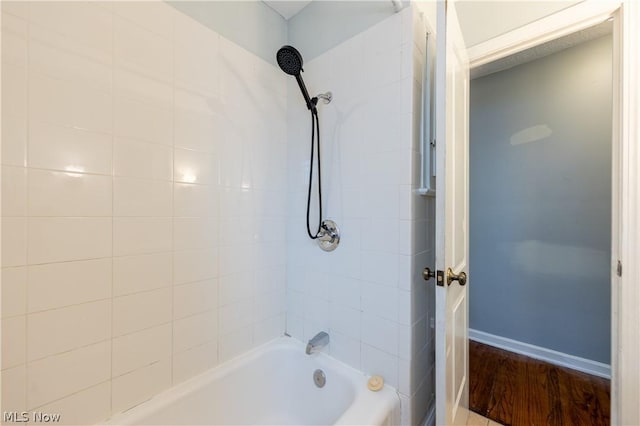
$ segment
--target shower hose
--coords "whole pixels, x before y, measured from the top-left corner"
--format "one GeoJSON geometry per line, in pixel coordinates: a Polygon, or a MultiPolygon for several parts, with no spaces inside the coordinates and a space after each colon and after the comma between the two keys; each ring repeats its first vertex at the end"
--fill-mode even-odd
{"type": "Polygon", "coordinates": [[[313,239],[318,239],[322,226],[322,200],[321,177],[321,165],[320,142],[320,135],[319,120],[316,108],[311,108],[311,153],[309,177],[308,192],[307,201],[306,220],[307,231],[310,238],[313,239]],[[319,210],[317,231],[313,234],[310,227],[310,210],[312,186],[314,157],[314,148],[316,141],[316,133],[317,135],[317,153],[318,197],[318,202],[319,210]]]}

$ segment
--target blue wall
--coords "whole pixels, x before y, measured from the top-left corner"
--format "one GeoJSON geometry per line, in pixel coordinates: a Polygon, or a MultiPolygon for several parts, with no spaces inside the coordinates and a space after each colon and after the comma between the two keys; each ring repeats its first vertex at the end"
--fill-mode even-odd
{"type": "Polygon", "coordinates": [[[470,128],[470,180],[471,184],[470,243],[470,328],[605,363],[610,363],[610,289],[612,42],[611,36],[606,36],[504,71],[471,81],[470,128]]]}

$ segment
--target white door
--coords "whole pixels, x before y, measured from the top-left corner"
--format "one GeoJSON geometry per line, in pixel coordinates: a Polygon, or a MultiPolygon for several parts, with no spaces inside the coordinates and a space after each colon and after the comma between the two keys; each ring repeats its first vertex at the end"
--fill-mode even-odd
{"type": "Polygon", "coordinates": [[[468,338],[468,282],[461,277],[468,271],[468,219],[469,215],[468,142],[469,68],[466,50],[457,19],[454,0],[438,1],[436,41],[437,45],[436,58],[436,173],[437,177],[436,216],[436,288],[436,424],[441,425],[467,424],[469,391],[468,338]]]}

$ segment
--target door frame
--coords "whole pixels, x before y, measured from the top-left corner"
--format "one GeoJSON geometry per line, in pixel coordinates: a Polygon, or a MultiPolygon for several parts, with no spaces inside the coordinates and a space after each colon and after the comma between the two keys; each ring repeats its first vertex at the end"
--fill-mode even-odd
{"type": "Polygon", "coordinates": [[[497,60],[529,48],[595,25],[613,16],[614,20],[613,38],[614,42],[612,156],[612,216],[611,301],[611,424],[640,424],[640,408],[637,403],[640,393],[640,368],[637,361],[640,357],[640,269],[636,261],[640,256],[640,134],[638,127],[640,110],[638,97],[640,68],[636,44],[640,37],[640,4],[635,0],[586,0],[578,4],[472,47],[467,50],[471,69],[497,60]],[[617,262],[622,261],[622,277],[617,276],[617,262]]]}

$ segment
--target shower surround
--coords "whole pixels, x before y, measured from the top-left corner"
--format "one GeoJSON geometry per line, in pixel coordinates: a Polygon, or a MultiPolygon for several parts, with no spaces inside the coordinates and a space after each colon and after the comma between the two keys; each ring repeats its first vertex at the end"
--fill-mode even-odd
{"type": "Polygon", "coordinates": [[[324,217],[336,221],[341,231],[340,247],[330,254],[324,253],[305,234],[306,178],[308,174],[310,118],[295,82],[289,80],[288,116],[289,176],[287,266],[287,332],[304,342],[321,330],[327,330],[331,337],[329,352],[332,356],[369,374],[379,374],[400,392],[403,408],[403,424],[416,424],[423,420],[432,398],[433,336],[429,322],[433,293],[421,278],[421,270],[434,256],[428,235],[433,229],[433,200],[415,194],[420,182],[420,126],[424,24],[417,9],[409,7],[307,62],[304,75],[311,95],[329,90],[334,94],[330,105],[318,104],[322,138],[324,217]]]}
{"type": "Polygon", "coordinates": [[[64,422],[88,424],[131,407],[178,382],[282,334],[284,328],[286,177],[285,77],[276,68],[163,3],[2,3],[3,114],[2,167],[3,409],[63,413],[64,422]]]}
{"type": "Polygon", "coordinates": [[[321,104],[324,212],[339,224],[343,237],[337,250],[328,254],[306,239],[305,217],[310,121],[295,85],[274,65],[164,3],[2,2],[2,410],[62,412],[65,424],[91,424],[134,406],[166,389],[286,332],[303,342],[323,329],[332,336],[328,354],[368,374],[380,374],[400,392],[404,425],[422,420],[432,397],[432,291],[421,281],[420,270],[432,260],[433,202],[414,193],[419,184],[419,132],[423,23],[414,4],[306,63],[304,76],[312,94],[331,89],[335,97],[330,105],[321,104]]]}

